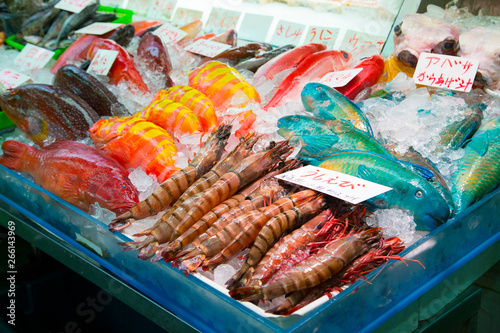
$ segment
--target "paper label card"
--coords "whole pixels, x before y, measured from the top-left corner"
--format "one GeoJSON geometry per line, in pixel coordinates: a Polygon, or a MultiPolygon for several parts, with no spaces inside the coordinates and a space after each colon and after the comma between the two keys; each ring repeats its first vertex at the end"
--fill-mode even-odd
{"type": "Polygon", "coordinates": [[[147,13],[147,17],[149,18],[162,20],[163,19],[168,19],[168,20],[172,17],[173,11],[174,8],[177,2],[176,0],[156,0],[151,3],[151,4],[147,13]]]}
{"type": "Polygon", "coordinates": [[[183,39],[187,34],[188,33],[176,27],[171,25],[172,24],[165,23],[153,32],[153,33],[157,35],[162,39],[164,43],[170,43],[168,42],[174,43],[183,39]]]}
{"type": "Polygon", "coordinates": [[[462,57],[452,56],[430,53],[421,53],[413,77],[415,83],[418,84],[447,89],[466,92],[471,91],[473,82],[477,72],[479,64],[479,60],[475,59],[470,59],[462,57]]]}
{"type": "Polygon", "coordinates": [[[392,189],[386,186],[375,183],[356,177],[335,171],[313,166],[306,166],[275,176],[276,178],[315,190],[332,196],[354,204],[357,204],[392,189]]]}
{"type": "Polygon", "coordinates": [[[353,69],[333,72],[328,73],[322,77],[319,81],[321,83],[329,86],[333,88],[346,86],[345,85],[348,83],[357,75],[364,69],[361,68],[357,68],[353,69]]]}
{"type": "Polygon", "coordinates": [[[107,75],[110,69],[119,53],[118,51],[114,50],[109,50],[99,49],[96,53],[92,60],[91,64],[87,70],[89,73],[93,72],[99,75],[107,75]]]}
{"type": "Polygon", "coordinates": [[[124,24],[118,23],[111,23],[97,22],[75,31],[75,33],[85,34],[98,35],[102,35],[108,32],[118,28],[122,26],[124,24]]]}
{"type": "Polygon", "coordinates": [[[281,20],[280,20],[277,25],[275,30],[271,38],[271,44],[281,46],[289,44],[298,45],[305,31],[306,26],[302,24],[281,20]]]}
{"type": "Polygon", "coordinates": [[[201,20],[203,13],[204,12],[185,8],[178,7],[174,15],[173,20],[174,23],[180,26],[183,26],[198,20],[201,20]]]}
{"type": "Polygon", "coordinates": [[[21,85],[31,79],[30,78],[30,77],[26,75],[22,74],[10,69],[6,69],[0,72],[0,83],[2,83],[6,89],[13,89],[21,85]]]}
{"type": "Polygon", "coordinates": [[[210,32],[217,33],[223,32],[231,29],[235,29],[241,15],[241,12],[223,9],[214,7],[211,11],[206,24],[205,29],[210,32]]]}
{"type": "Polygon", "coordinates": [[[206,56],[211,58],[228,49],[232,47],[230,45],[208,40],[200,39],[188,45],[185,49],[190,52],[206,56]]]}
{"type": "Polygon", "coordinates": [[[327,45],[327,49],[333,49],[339,34],[340,28],[327,27],[315,26],[310,26],[308,29],[304,43],[304,44],[313,43],[321,43],[327,45]]]}
{"type": "Polygon", "coordinates": [[[87,6],[96,2],[96,0],[61,0],[53,7],[60,9],[71,12],[75,13],[79,13],[87,6]]]}
{"type": "Polygon", "coordinates": [[[351,30],[347,30],[340,46],[340,49],[349,52],[353,56],[361,53],[371,47],[376,47],[379,52],[381,51],[385,43],[385,37],[351,30]]]}
{"type": "Polygon", "coordinates": [[[50,60],[55,52],[27,43],[19,54],[16,58],[14,63],[18,66],[27,69],[32,69],[43,68],[50,60]]]}

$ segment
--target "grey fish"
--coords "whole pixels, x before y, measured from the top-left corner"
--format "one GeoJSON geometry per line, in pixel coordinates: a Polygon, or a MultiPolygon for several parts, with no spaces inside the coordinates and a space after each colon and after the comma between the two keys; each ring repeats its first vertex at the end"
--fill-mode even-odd
{"type": "Polygon", "coordinates": [[[36,45],[42,46],[46,46],[45,45],[49,40],[57,38],[62,28],[64,23],[68,18],[71,14],[70,12],[66,11],[61,11],[52,23],[49,29],[45,35],[43,37],[36,45]]]}
{"type": "Polygon", "coordinates": [[[60,9],[54,8],[50,8],[38,12],[31,16],[25,21],[22,24],[19,33],[15,36],[21,40],[24,36],[35,35],[42,36],[44,31],[44,27],[48,25],[59,15],[60,9]]]}

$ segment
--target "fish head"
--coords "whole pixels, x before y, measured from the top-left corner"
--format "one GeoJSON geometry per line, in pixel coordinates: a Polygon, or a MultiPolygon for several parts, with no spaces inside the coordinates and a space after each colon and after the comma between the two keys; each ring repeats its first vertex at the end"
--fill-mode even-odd
{"type": "Polygon", "coordinates": [[[416,67],[420,54],[424,52],[454,55],[457,53],[459,46],[459,32],[456,27],[439,19],[421,14],[407,14],[401,23],[395,26],[393,31],[394,49],[394,54],[395,58],[405,65],[414,68],[416,67]]]}
{"type": "Polygon", "coordinates": [[[310,82],[305,85],[301,93],[301,99],[306,111],[313,112],[314,109],[321,108],[328,108],[333,103],[332,92],[333,89],[326,85],[320,83],[314,82],[310,82]]]}
{"type": "Polygon", "coordinates": [[[106,208],[118,214],[124,213],[139,201],[137,189],[133,186],[129,180],[121,174],[112,174],[103,182],[100,185],[97,189],[95,196],[101,207],[106,208]]]}
{"type": "Polygon", "coordinates": [[[318,118],[310,116],[302,115],[289,115],[279,119],[277,125],[279,129],[277,133],[285,138],[289,139],[295,135],[299,135],[320,134],[322,131],[327,130],[327,124],[328,122],[318,118]]]}
{"type": "Polygon", "coordinates": [[[477,73],[475,83],[480,84],[496,90],[499,90],[500,74],[500,31],[497,29],[478,26],[470,29],[460,35],[460,48],[459,55],[466,58],[479,60],[478,75],[477,73]]]}

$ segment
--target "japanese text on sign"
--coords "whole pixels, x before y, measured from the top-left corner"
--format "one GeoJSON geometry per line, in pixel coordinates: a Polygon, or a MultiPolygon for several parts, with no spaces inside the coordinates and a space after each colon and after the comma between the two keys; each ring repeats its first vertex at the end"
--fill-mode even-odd
{"type": "Polygon", "coordinates": [[[167,23],[165,23],[153,32],[153,33],[157,35],[166,43],[170,42],[174,43],[183,39],[187,34],[188,33],[184,31],[167,23]]]}
{"type": "Polygon", "coordinates": [[[161,19],[163,18],[170,19],[173,13],[173,10],[175,6],[177,1],[175,0],[157,0],[152,2],[150,7],[148,11],[147,17],[155,19],[161,19]]]}
{"type": "Polygon", "coordinates": [[[379,52],[381,51],[383,46],[385,42],[385,37],[381,36],[373,35],[350,30],[347,30],[341,45],[339,49],[349,52],[353,56],[361,53],[371,47],[376,47],[379,52]]]}
{"type": "Polygon", "coordinates": [[[173,22],[181,26],[185,25],[192,22],[199,20],[201,20],[203,12],[201,11],[178,7],[174,15],[173,22]]]}
{"type": "Polygon", "coordinates": [[[6,69],[0,72],[0,83],[7,89],[13,89],[30,80],[30,77],[28,76],[9,69],[6,69]]]}
{"type": "Polygon", "coordinates": [[[313,189],[315,190],[355,204],[359,203],[380,194],[391,190],[391,188],[359,178],[335,171],[313,166],[306,166],[275,176],[280,179],[313,189]]]}
{"type": "Polygon", "coordinates": [[[93,72],[100,75],[107,75],[117,56],[119,52],[115,50],[109,50],[100,49],[96,53],[92,60],[87,72],[93,72]]]}
{"type": "Polygon", "coordinates": [[[118,23],[93,23],[81,29],[75,31],[75,33],[86,34],[98,35],[102,35],[110,31],[122,26],[124,24],[118,23]]]}
{"type": "Polygon", "coordinates": [[[96,0],[61,0],[53,7],[60,9],[76,13],[79,13],[87,6],[96,2],[96,0]]]}
{"type": "Polygon", "coordinates": [[[334,46],[340,31],[340,28],[327,27],[313,26],[308,28],[308,31],[305,39],[305,43],[322,43],[328,46],[329,49],[333,49],[334,46]]]}
{"type": "Polygon", "coordinates": [[[231,29],[235,29],[239,19],[241,15],[241,12],[234,11],[218,8],[212,8],[208,19],[205,28],[210,31],[217,33],[231,29]]]}
{"type": "Polygon", "coordinates": [[[413,78],[416,84],[420,84],[430,86],[466,92],[471,91],[473,82],[478,69],[479,61],[474,59],[430,53],[422,53],[419,58],[413,78]]]}
{"type": "Polygon", "coordinates": [[[348,83],[357,75],[364,69],[360,68],[353,69],[333,72],[328,73],[321,78],[319,82],[323,84],[327,85],[333,88],[346,86],[345,85],[348,83]]]}
{"type": "Polygon", "coordinates": [[[213,57],[226,50],[230,48],[231,46],[227,44],[220,43],[208,40],[201,39],[192,43],[185,48],[187,51],[209,57],[213,57]]]}
{"type": "Polygon", "coordinates": [[[275,30],[271,39],[271,44],[282,46],[288,44],[298,45],[299,42],[305,30],[305,26],[301,24],[280,20],[275,30]]]}
{"type": "Polygon", "coordinates": [[[26,69],[32,69],[43,68],[50,60],[54,54],[54,52],[31,44],[27,43],[20,53],[18,55],[15,60],[15,64],[26,69]]]}

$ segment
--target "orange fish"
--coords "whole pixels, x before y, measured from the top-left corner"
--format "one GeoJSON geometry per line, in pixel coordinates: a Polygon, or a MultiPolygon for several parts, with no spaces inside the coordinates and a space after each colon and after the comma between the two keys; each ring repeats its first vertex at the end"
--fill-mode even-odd
{"type": "Polygon", "coordinates": [[[124,118],[114,118],[102,119],[95,123],[93,127],[89,130],[90,136],[96,147],[104,151],[119,162],[123,166],[127,169],[140,167],[148,174],[154,174],[160,183],[166,180],[173,173],[178,169],[174,164],[177,151],[172,138],[167,131],[153,123],[137,117],[126,117],[124,118]]]}
{"type": "Polygon", "coordinates": [[[160,98],[173,100],[182,104],[194,112],[202,124],[203,131],[207,131],[212,129],[218,125],[217,117],[213,103],[206,95],[191,87],[182,85],[177,85],[165,90],[161,90],[156,93],[154,100],[160,98]]]}
{"type": "Polygon", "coordinates": [[[17,171],[25,172],[31,175],[36,183],[45,189],[88,213],[90,206],[96,202],[102,207],[119,214],[126,212],[139,200],[137,191],[128,178],[128,173],[126,169],[108,155],[100,150],[77,142],[66,140],[59,140],[45,147],[39,149],[14,140],[7,140],[2,145],[3,154],[0,158],[0,164],[17,171]]]}

